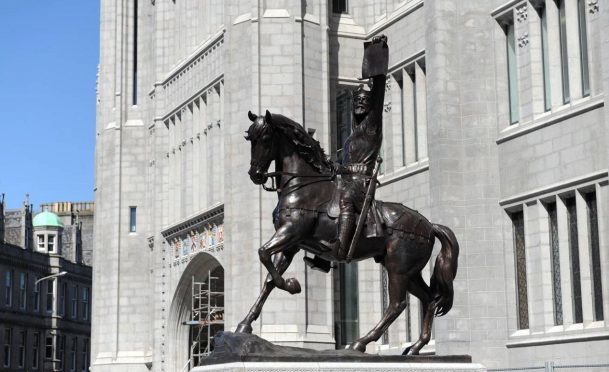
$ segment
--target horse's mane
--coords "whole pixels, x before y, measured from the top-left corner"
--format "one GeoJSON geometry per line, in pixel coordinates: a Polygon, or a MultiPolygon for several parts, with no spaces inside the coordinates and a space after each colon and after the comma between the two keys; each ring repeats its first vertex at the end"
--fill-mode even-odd
{"type": "Polygon", "coordinates": [[[319,142],[309,135],[301,125],[290,119],[280,114],[272,114],[273,125],[282,132],[286,138],[292,141],[301,156],[305,161],[320,173],[330,173],[334,166],[325,153],[319,142]]]}

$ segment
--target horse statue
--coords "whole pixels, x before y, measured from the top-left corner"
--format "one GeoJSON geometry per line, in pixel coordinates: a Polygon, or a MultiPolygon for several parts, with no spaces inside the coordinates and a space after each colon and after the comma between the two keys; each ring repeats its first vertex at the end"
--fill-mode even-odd
{"type": "MultiPolygon", "coordinates": [[[[270,177],[277,180],[277,187],[271,190],[279,193],[278,213],[275,223],[276,233],[258,250],[260,260],[269,273],[258,298],[246,316],[238,325],[236,332],[252,333],[251,325],[259,316],[266,300],[275,286],[292,294],[300,293],[301,289],[298,279],[281,277],[297,252],[302,249],[328,261],[335,262],[339,260],[326,243],[337,238],[337,219],[330,211],[332,203],[336,199],[337,179],[334,165],[326,156],[318,141],[312,138],[299,124],[284,116],[267,112],[263,117],[248,113],[249,119],[253,122],[247,131],[246,140],[251,142],[251,165],[248,174],[255,184],[264,186],[270,177]],[[272,161],[275,161],[276,172],[267,173],[272,161]]],[[[373,329],[349,345],[350,349],[365,352],[367,343],[378,340],[391,324],[406,308],[408,291],[419,298],[423,305],[423,324],[419,339],[404,351],[402,355],[415,355],[430,341],[433,317],[445,315],[453,305],[453,282],[457,270],[459,247],[455,235],[448,227],[431,223],[416,211],[397,203],[385,203],[378,201],[373,209],[382,219],[380,226],[381,234],[363,234],[356,244],[351,258],[356,261],[372,258],[385,267],[388,275],[389,304],[383,317],[373,329]],[[430,258],[436,237],[443,245],[436,259],[429,287],[420,274],[430,258]]]]}

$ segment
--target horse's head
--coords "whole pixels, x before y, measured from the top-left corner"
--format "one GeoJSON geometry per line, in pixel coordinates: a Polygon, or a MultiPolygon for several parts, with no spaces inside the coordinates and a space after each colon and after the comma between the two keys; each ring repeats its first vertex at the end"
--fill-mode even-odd
{"type": "Polygon", "coordinates": [[[248,118],[253,122],[246,132],[245,139],[251,142],[251,157],[250,168],[248,172],[251,180],[256,184],[263,184],[268,180],[266,174],[271,163],[276,158],[276,147],[275,134],[272,122],[272,116],[267,109],[265,116],[258,116],[248,111],[248,118]]]}

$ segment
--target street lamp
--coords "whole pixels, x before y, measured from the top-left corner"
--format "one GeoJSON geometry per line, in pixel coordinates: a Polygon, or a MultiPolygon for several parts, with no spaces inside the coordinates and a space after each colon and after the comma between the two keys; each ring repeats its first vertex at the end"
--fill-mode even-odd
{"type": "Polygon", "coordinates": [[[67,274],[67,271],[61,271],[61,272],[50,275],[39,279],[35,281],[35,285],[36,285],[42,281],[52,278],[63,276],[67,274]]]}

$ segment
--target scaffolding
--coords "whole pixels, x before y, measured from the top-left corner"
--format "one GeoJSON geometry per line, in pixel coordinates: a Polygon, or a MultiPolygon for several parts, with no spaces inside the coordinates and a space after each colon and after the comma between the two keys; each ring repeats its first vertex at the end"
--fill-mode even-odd
{"type": "Polygon", "coordinates": [[[207,356],[213,349],[213,336],[218,332],[224,330],[224,285],[223,270],[219,268],[213,271],[208,271],[207,277],[205,281],[201,282],[196,281],[194,275],[192,278],[192,293],[191,320],[184,323],[190,326],[190,369],[199,365],[201,359],[207,356]]]}

